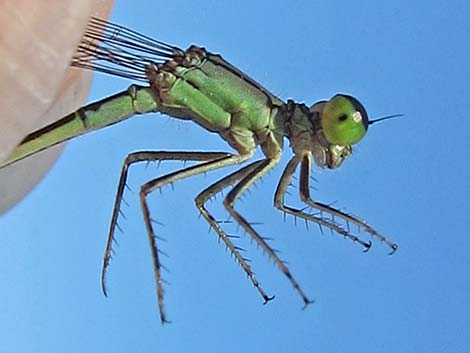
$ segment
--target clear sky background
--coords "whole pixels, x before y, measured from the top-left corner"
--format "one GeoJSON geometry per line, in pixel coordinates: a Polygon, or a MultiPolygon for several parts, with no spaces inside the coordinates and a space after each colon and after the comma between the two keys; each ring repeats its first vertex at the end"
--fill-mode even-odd
{"type": "MultiPolygon", "coordinates": [[[[272,207],[272,198],[282,167],[291,155],[287,147],[281,166],[265,178],[237,207],[265,236],[276,238],[271,244],[280,251],[302,287],[317,302],[303,312],[300,298],[277,268],[244,236],[236,244],[244,247],[262,284],[276,299],[265,306],[242,271],[198,215],[192,197],[224,173],[216,173],[181,182],[149,197],[153,216],[165,225],[157,227],[158,235],[166,239],[162,246],[169,255],[163,262],[171,270],[166,275],[166,308],[172,324],[161,326],[157,310],[151,260],[137,195],[140,185],[163,172],[182,166],[178,163],[133,167],[129,182],[132,191],[125,194],[130,206],[124,209],[127,220],[121,220],[120,245],[109,272],[109,299],[101,295],[99,274],[118,177],[126,154],[137,149],[229,151],[226,143],[193,124],[175,120],[157,114],[140,117],[71,142],[51,173],[27,199],[0,219],[0,352],[136,352],[294,352],[298,353],[391,352],[468,352],[470,306],[469,161],[469,61],[470,5],[464,1],[235,1],[143,1],[117,2],[112,20],[156,38],[185,48],[194,42],[220,54],[283,99],[292,98],[309,104],[341,92],[355,95],[363,102],[372,118],[402,112],[407,117],[374,125],[339,171],[314,170],[316,199],[334,204],[363,218],[400,245],[395,255],[387,256],[388,249],[377,241],[366,255],[359,246],[326,231],[323,236],[316,226],[295,225],[272,207]]],[[[94,101],[125,89],[130,83],[98,74],[89,99],[94,101]]],[[[221,220],[225,218],[220,197],[208,205],[221,220]]],[[[297,192],[292,188],[291,203],[297,203],[297,192]]],[[[243,234],[233,225],[228,225],[229,232],[243,234]]]]}

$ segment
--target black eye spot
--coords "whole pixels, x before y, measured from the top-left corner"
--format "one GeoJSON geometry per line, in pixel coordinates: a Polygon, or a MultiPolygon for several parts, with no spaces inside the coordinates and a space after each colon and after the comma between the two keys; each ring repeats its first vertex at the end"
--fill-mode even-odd
{"type": "Polygon", "coordinates": [[[341,123],[342,122],[346,120],[347,120],[347,115],[345,114],[343,114],[339,116],[338,119],[341,123]]]}

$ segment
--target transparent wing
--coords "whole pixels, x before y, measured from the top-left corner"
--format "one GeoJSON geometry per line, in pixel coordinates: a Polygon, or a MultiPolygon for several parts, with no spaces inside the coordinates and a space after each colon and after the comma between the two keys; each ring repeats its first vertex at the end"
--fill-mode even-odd
{"type": "Polygon", "coordinates": [[[90,21],[86,31],[79,45],[77,52],[72,59],[71,66],[75,67],[88,69],[126,78],[138,81],[148,82],[146,75],[146,68],[151,64],[160,64],[174,57],[183,53],[181,49],[151,38],[122,26],[118,25],[93,17],[90,21]]]}

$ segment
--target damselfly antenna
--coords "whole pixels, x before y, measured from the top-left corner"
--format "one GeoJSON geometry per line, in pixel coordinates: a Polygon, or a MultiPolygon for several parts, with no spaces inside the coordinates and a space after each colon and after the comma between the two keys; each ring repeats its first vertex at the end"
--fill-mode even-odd
{"type": "Polygon", "coordinates": [[[379,118],[373,120],[369,120],[368,123],[369,126],[373,124],[374,123],[385,120],[393,118],[400,117],[404,116],[404,114],[393,114],[395,115],[391,115],[379,118]]]}

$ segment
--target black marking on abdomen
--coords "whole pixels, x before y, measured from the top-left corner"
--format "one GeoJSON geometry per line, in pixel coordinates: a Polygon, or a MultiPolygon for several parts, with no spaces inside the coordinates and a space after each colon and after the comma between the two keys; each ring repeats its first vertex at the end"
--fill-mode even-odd
{"type": "Polygon", "coordinates": [[[86,130],[89,130],[90,126],[88,121],[88,117],[87,117],[84,109],[80,109],[75,112],[75,113],[78,118],[79,118],[82,123],[82,124],[86,130]]]}
{"type": "Polygon", "coordinates": [[[42,128],[36,131],[31,133],[24,138],[21,142],[21,144],[28,142],[37,138],[58,128],[71,122],[75,119],[75,113],[66,116],[61,119],[42,128]]]}

